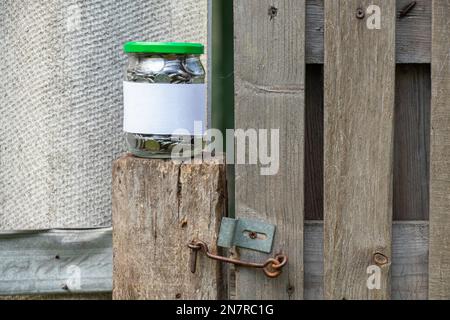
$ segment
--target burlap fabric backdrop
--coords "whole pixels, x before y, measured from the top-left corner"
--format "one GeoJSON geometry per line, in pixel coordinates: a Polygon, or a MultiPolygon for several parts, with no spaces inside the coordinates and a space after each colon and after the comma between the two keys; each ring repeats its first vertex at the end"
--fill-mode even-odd
{"type": "Polygon", "coordinates": [[[167,41],[206,41],[206,0],[1,0],[0,5],[0,230],[12,230],[62,228],[78,228],[106,226],[111,225],[111,162],[124,151],[122,131],[122,94],[121,85],[126,58],[122,52],[122,43],[132,40],[167,41]]]}

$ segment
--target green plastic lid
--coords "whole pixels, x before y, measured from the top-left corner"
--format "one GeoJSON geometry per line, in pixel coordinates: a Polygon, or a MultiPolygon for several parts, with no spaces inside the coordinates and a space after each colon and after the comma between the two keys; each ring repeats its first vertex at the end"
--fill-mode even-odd
{"type": "Polygon", "coordinates": [[[169,42],[165,43],[159,42],[129,42],[124,45],[124,51],[127,53],[150,53],[173,54],[204,54],[204,45],[197,43],[187,43],[169,42]]]}

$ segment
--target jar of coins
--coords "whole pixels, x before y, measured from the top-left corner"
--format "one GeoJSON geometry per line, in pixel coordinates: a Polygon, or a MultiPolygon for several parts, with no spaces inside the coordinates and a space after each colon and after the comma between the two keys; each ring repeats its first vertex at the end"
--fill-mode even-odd
{"type": "Polygon", "coordinates": [[[201,153],[202,139],[205,127],[206,101],[205,71],[200,58],[204,51],[204,45],[193,43],[164,43],[142,42],[130,42],[125,44],[124,49],[129,57],[129,62],[126,72],[124,84],[124,129],[129,152],[139,157],[150,158],[186,158],[201,153]]]}

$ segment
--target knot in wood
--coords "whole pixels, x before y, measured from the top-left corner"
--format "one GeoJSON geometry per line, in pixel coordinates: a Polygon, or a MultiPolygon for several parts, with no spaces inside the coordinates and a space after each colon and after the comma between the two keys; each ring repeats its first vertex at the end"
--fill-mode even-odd
{"type": "Polygon", "coordinates": [[[385,255],[381,253],[378,252],[374,254],[373,259],[374,263],[379,266],[383,266],[388,264],[389,262],[389,258],[385,255]]]}

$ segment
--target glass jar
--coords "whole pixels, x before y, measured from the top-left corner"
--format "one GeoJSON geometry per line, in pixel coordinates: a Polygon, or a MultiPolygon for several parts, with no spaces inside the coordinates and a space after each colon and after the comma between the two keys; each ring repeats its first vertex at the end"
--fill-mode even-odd
{"type": "Polygon", "coordinates": [[[204,53],[204,45],[192,43],[161,43],[131,42],[126,44],[124,48],[129,57],[129,61],[124,82],[124,128],[128,151],[136,156],[147,158],[190,158],[202,152],[202,140],[205,127],[206,99],[205,70],[199,57],[204,53]]]}

